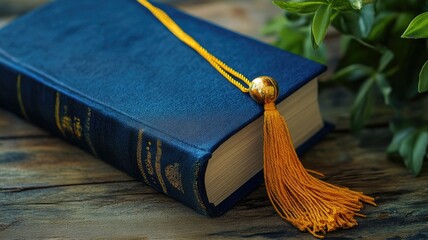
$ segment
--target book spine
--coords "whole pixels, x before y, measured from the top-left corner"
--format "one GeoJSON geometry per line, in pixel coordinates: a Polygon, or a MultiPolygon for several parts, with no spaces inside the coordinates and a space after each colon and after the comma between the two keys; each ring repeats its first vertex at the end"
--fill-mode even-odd
{"type": "Polygon", "coordinates": [[[184,144],[161,133],[157,132],[98,103],[70,94],[69,90],[47,84],[40,76],[18,66],[8,65],[0,61],[0,107],[10,110],[28,121],[37,125],[64,139],[145,183],[157,190],[179,201],[203,214],[212,216],[214,211],[207,203],[204,184],[204,172],[210,154],[184,144]]]}

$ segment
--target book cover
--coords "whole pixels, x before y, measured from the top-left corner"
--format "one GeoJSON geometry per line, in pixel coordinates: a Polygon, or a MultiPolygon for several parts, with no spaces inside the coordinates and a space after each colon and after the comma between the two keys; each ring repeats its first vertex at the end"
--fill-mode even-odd
{"type": "MultiPolygon", "coordinates": [[[[225,141],[262,115],[264,110],[244,94],[224,80],[209,64],[190,48],[184,45],[165,29],[148,11],[133,0],[88,1],[82,0],[70,1],[58,0],[20,18],[0,30],[0,106],[9,110],[65,139],[162,192],[202,213],[212,216],[220,215],[253,189],[263,180],[261,174],[257,174],[220,204],[215,206],[208,201],[204,184],[205,170],[213,152],[225,141]]],[[[282,101],[325,70],[324,66],[224,29],[188,15],[165,5],[155,4],[170,15],[185,31],[218,57],[252,78],[268,73],[277,80],[281,90],[278,101],[282,101]]],[[[324,127],[312,138],[302,145],[302,149],[317,140],[328,128],[324,127]]]]}

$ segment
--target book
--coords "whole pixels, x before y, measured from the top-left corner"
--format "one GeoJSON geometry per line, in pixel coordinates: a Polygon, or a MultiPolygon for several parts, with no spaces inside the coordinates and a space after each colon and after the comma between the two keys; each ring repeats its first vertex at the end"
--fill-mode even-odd
{"type": "MultiPolygon", "coordinates": [[[[200,56],[177,39],[143,7],[133,0],[88,1],[82,0],[71,1],[57,0],[15,20],[0,31],[0,106],[9,110],[79,147],[163,193],[204,214],[214,217],[224,213],[263,181],[262,132],[262,120],[263,108],[229,83],[200,56]]],[[[321,138],[331,127],[323,121],[318,105],[316,77],[325,70],[325,66],[230,31],[188,15],[171,7],[159,3],[155,4],[172,17],[184,30],[212,53],[239,71],[252,78],[268,74],[276,79],[281,89],[277,105],[278,109],[288,122],[295,147],[300,154],[321,138]]]]}

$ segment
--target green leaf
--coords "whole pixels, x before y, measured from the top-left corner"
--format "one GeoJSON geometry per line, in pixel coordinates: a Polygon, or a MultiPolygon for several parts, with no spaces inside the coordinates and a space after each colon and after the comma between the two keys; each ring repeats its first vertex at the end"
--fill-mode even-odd
{"type": "Polygon", "coordinates": [[[312,34],[314,38],[315,42],[316,45],[319,46],[323,40],[326,34],[328,27],[330,23],[330,18],[332,11],[332,5],[330,4],[328,5],[321,5],[316,11],[313,19],[312,26],[312,34]]]}
{"type": "Polygon", "coordinates": [[[376,77],[375,75],[376,82],[381,92],[384,97],[384,101],[386,105],[390,105],[390,97],[392,90],[392,88],[390,84],[387,80],[384,74],[376,74],[376,77]]]}
{"type": "Polygon", "coordinates": [[[374,6],[373,4],[369,4],[364,6],[359,13],[358,24],[358,28],[357,28],[359,36],[366,38],[370,32],[374,22],[375,18],[375,13],[374,6]]]}
{"type": "Polygon", "coordinates": [[[398,149],[400,155],[403,157],[405,166],[416,176],[419,174],[422,168],[424,157],[425,159],[428,142],[428,132],[420,130],[418,131],[413,130],[412,132],[403,137],[398,149]]]}
{"type": "Polygon", "coordinates": [[[394,53],[393,52],[389,50],[385,50],[382,55],[380,59],[380,61],[378,71],[380,72],[384,71],[388,64],[392,61],[394,57],[394,53]]]}
{"type": "Polygon", "coordinates": [[[413,149],[410,169],[415,176],[419,175],[420,171],[421,171],[427,148],[428,144],[428,133],[424,131],[422,131],[416,136],[415,141],[414,147],[413,149]]]}
{"type": "Polygon", "coordinates": [[[303,44],[303,55],[308,58],[323,64],[326,64],[327,60],[327,52],[326,48],[324,44],[321,44],[319,47],[317,46],[314,47],[313,42],[311,35],[312,35],[308,30],[307,33],[306,37],[302,40],[303,44]]]}
{"type": "Polygon", "coordinates": [[[414,39],[421,38],[428,38],[428,12],[425,12],[415,17],[411,22],[405,31],[402,36],[404,38],[410,38],[414,39]]]}
{"type": "Polygon", "coordinates": [[[286,27],[287,22],[284,16],[278,16],[268,21],[264,27],[262,28],[261,33],[264,35],[274,35],[281,31],[282,27],[283,29],[285,25],[286,27]]]}
{"type": "Polygon", "coordinates": [[[312,13],[316,11],[320,6],[321,5],[326,5],[328,4],[326,0],[320,0],[300,1],[279,0],[273,0],[273,3],[279,7],[289,12],[300,13],[312,13]]]}
{"type": "Polygon", "coordinates": [[[356,10],[360,10],[362,8],[363,2],[362,0],[349,0],[350,5],[351,3],[352,8],[356,10]]]}
{"type": "Polygon", "coordinates": [[[398,13],[390,12],[381,12],[376,15],[375,21],[367,38],[372,42],[381,42],[388,38],[388,35],[384,33],[389,30],[394,22],[397,18],[398,13]]]}
{"type": "Polygon", "coordinates": [[[372,91],[375,78],[371,77],[371,78],[367,79],[360,88],[354,101],[353,105],[351,109],[351,127],[354,132],[361,130],[365,123],[368,119],[371,113],[372,107],[372,100],[373,96],[372,91]]]}
{"type": "Polygon", "coordinates": [[[309,27],[313,16],[310,16],[313,14],[302,14],[289,12],[285,12],[284,17],[286,20],[287,21],[287,25],[298,28],[305,27],[309,27]]]}
{"type": "Polygon", "coordinates": [[[390,36],[398,37],[398,35],[402,35],[409,25],[414,18],[415,14],[411,12],[404,12],[397,14],[397,16],[393,27],[387,30],[390,31],[390,36]]]}
{"type": "Polygon", "coordinates": [[[277,41],[273,44],[282,49],[289,51],[298,55],[304,54],[304,42],[307,38],[308,33],[310,28],[309,26],[299,27],[290,24],[289,20],[282,16],[281,15],[281,20],[277,20],[283,23],[271,28],[272,24],[276,25],[276,23],[270,22],[269,24],[268,32],[277,37],[277,41]]]}
{"type": "Polygon", "coordinates": [[[402,141],[408,136],[416,130],[412,127],[405,127],[407,128],[403,128],[395,132],[393,138],[391,142],[387,148],[387,153],[391,154],[397,152],[402,144],[402,141]]]}
{"type": "Polygon", "coordinates": [[[412,156],[414,142],[416,137],[416,134],[410,134],[404,138],[400,146],[399,147],[399,154],[403,157],[405,166],[408,168],[409,168],[411,164],[411,160],[412,156]]]}
{"type": "Polygon", "coordinates": [[[362,39],[366,38],[369,34],[373,25],[375,18],[374,4],[368,4],[363,6],[363,8],[359,11],[341,11],[336,19],[334,19],[333,24],[337,30],[345,34],[351,34],[358,38],[362,39]]]}
{"type": "Polygon", "coordinates": [[[336,72],[332,79],[335,81],[346,81],[350,82],[357,81],[362,79],[367,78],[372,75],[375,71],[374,69],[365,65],[359,64],[352,64],[336,72]]]}
{"type": "Polygon", "coordinates": [[[317,45],[315,39],[314,40],[314,35],[312,34],[312,30],[310,30],[310,40],[311,40],[310,42],[312,46],[313,49],[318,49],[319,46],[317,45]]]}
{"type": "Polygon", "coordinates": [[[355,4],[359,4],[354,2],[359,2],[359,0],[331,0],[329,1],[332,5],[333,9],[334,9],[338,11],[348,11],[355,10],[353,6],[352,7],[353,1],[355,4]]]}
{"type": "Polygon", "coordinates": [[[418,90],[420,93],[428,91],[428,61],[426,61],[421,70],[419,74],[419,77],[418,90]]]}

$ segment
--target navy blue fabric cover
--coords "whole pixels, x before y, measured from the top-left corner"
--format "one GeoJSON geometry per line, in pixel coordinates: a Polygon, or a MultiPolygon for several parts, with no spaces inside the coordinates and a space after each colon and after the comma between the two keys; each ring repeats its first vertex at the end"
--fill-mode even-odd
{"type": "MultiPolygon", "coordinates": [[[[178,166],[183,189],[168,185],[164,168],[152,174],[145,170],[149,178],[146,183],[203,213],[213,216],[223,213],[259,183],[260,176],[256,177],[217,209],[208,204],[203,183],[204,169],[213,151],[223,142],[246,125],[262,115],[263,109],[246,95],[228,82],[200,56],[190,48],[182,43],[143,7],[133,0],[76,0],[72,1],[58,0],[18,19],[0,31],[0,105],[22,115],[16,93],[16,79],[18,74],[22,74],[22,98],[29,120],[67,139],[135,177],[142,179],[136,160],[140,152],[142,160],[148,159],[147,152],[153,153],[152,162],[155,166],[156,142],[162,142],[162,166],[178,166]],[[88,108],[92,115],[83,131],[89,139],[79,139],[63,135],[56,125],[55,110],[56,101],[60,101],[60,116],[66,114],[88,120],[88,108]],[[139,130],[143,131],[142,151],[138,152],[137,142],[139,130]]],[[[250,80],[263,74],[277,78],[280,88],[279,102],[325,70],[324,66],[197,19],[165,5],[156,4],[166,11],[184,30],[212,53],[238,71],[244,73],[250,80]]]]}

